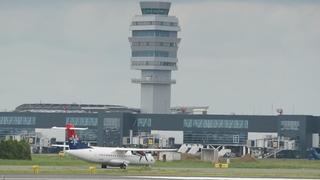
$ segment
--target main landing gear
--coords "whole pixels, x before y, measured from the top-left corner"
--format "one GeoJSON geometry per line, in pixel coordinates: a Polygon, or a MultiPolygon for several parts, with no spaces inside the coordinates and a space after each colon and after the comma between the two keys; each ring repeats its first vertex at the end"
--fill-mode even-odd
{"type": "MultiPolygon", "coordinates": [[[[124,163],[120,165],[121,170],[122,169],[126,169],[127,168],[127,164],[125,163],[124,163]]],[[[101,167],[103,169],[107,169],[107,165],[106,164],[102,164],[101,167]]]]}
{"type": "Polygon", "coordinates": [[[127,167],[128,166],[124,163],[120,165],[120,169],[126,169],[127,167]]]}

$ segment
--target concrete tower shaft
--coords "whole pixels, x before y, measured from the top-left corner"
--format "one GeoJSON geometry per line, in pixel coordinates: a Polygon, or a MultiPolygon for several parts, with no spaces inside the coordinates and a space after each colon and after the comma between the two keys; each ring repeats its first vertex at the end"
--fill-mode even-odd
{"type": "Polygon", "coordinates": [[[171,4],[172,3],[166,2],[142,1],[140,4],[142,15],[135,15],[130,27],[132,34],[132,36],[128,38],[131,45],[132,54],[131,59],[131,68],[137,70],[141,70],[141,78],[137,79],[132,79],[132,82],[141,84],[141,113],[156,113],[163,114],[170,113],[171,89],[171,85],[176,81],[171,79],[171,71],[177,70],[177,52],[180,39],[177,32],[180,31],[178,20],[175,16],[168,16],[171,4]]]}

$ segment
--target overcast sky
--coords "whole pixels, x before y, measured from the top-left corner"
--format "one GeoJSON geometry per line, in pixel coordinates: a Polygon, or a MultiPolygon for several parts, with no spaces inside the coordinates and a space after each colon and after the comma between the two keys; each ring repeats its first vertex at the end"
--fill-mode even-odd
{"type": "MultiPolygon", "coordinates": [[[[177,80],[177,84],[172,86],[172,106],[195,106],[210,105],[210,113],[219,114],[275,114],[275,108],[283,107],[285,114],[303,114],[320,115],[320,1],[270,0],[220,0],[174,0],[170,14],[178,17],[182,31],[178,34],[182,39],[178,53],[178,71],[173,72],[173,78],[177,80]]],[[[11,110],[22,103],[72,103],[117,104],[133,107],[140,107],[140,87],[131,83],[131,78],[140,77],[139,71],[130,70],[129,26],[133,16],[140,13],[138,0],[55,0],[30,0],[26,1],[10,0],[0,0],[0,111],[11,110]]]]}

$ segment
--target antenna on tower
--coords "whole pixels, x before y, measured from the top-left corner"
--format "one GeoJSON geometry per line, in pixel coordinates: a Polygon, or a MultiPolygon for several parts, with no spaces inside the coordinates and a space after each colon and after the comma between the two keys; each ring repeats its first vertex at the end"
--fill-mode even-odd
{"type": "Polygon", "coordinates": [[[278,114],[279,115],[283,115],[283,109],[281,108],[277,108],[277,110],[276,110],[278,114]]]}

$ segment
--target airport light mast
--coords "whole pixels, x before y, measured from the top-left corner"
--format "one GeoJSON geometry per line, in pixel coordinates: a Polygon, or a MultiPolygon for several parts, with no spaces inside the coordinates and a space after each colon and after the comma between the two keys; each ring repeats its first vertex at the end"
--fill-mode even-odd
{"type": "Polygon", "coordinates": [[[142,15],[135,15],[130,27],[132,35],[129,39],[131,46],[132,53],[131,58],[131,69],[141,70],[141,79],[132,79],[132,83],[137,83],[141,85],[141,112],[145,113],[170,114],[171,88],[171,84],[175,84],[177,82],[171,79],[171,71],[177,70],[177,52],[180,39],[177,35],[180,30],[177,16],[168,16],[171,4],[170,2],[141,1],[140,4],[142,15]]]}

